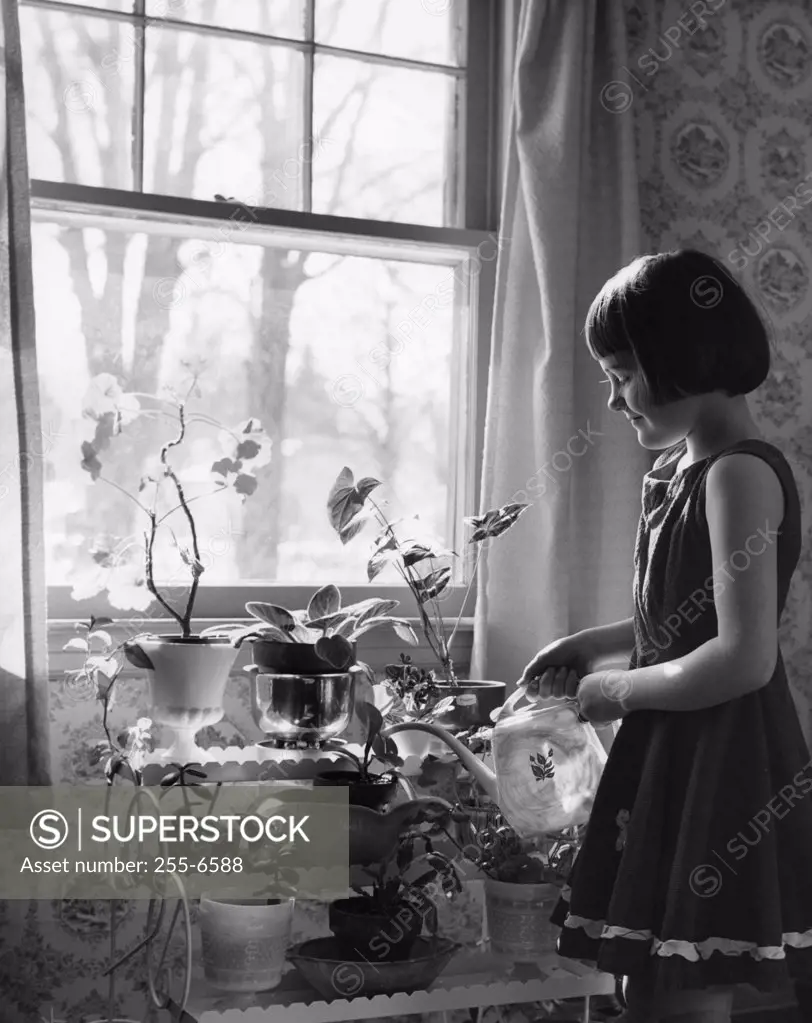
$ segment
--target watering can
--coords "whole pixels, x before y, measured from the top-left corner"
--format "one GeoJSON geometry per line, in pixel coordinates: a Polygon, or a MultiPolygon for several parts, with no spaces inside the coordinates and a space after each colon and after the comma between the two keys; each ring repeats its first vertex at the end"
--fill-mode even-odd
{"type": "Polygon", "coordinates": [[[498,710],[492,737],[493,770],[443,727],[429,722],[403,722],[389,727],[382,734],[387,736],[410,729],[426,732],[445,742],[499,809],[510,826],[523,838],[536,838],[584,823],[588,820],[606,759],[606,753],[593,727],[579,717],[576,701],[558,699],[535,702],[519,711],[515,707],[526,694],[525,687],[519,687],[498,710]]]}

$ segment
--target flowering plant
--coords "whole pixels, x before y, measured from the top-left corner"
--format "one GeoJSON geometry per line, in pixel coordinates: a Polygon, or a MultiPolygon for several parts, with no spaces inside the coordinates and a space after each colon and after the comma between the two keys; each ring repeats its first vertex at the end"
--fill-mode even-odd
{"type": "Polygon", "coordinates": [[[257,419],[251,418],[231,430],[205,414],[187,412],[187,403],[192,394],[200,395],[196,373],[187,392],[182,396],[168,388],[166,396],[124,391],[115,376],[106,372],[93,378],[84,399],[83,416],[94,424],[91,435],[81,443],[82,467],[94,481],[105,481],[125,495],[147,516],[141,544],[119,543],[114,536],[99,537],[91,548],[92,568],[73,588],[73,599],[85,599],[106,589],[112,606],[144,611],[155,600],[180,627],[183,638],[188,638],[200,578],[204,571],[197,527],[190,505],[197,497],[188,497],[181,477],[170,461],[170,451],[187,441],[187,429],[196,422],[215,427],[227,438],[222,457],[214,461],[209,470],[214,488],[208,494],[231,490],[244,501],[258,486],[255,470],[271,461],[271,442],[257,419]],[[169,420],[177,432],[162,443],[156,461],[140,476],[136,494],[105,477],[100,456],[122,432],[138,419],[169,420]],[[155,581],[155,547],[160,528],[167,529],[189,578],[185,609],[178,611],[155,581]],[[180,537],[167,520],[179,514],[184,521],[186,536],[180,537]],[[141,561],[134,561],[130,553],[134,545],[141,548],[141,561]],[[172,499],[160,505],[167,483],[172,499]]]}

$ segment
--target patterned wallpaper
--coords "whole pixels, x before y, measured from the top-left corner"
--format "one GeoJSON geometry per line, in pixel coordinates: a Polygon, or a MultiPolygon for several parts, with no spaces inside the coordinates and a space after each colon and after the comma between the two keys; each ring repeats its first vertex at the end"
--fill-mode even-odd
{"type": "Polygon", "coordinates": [[[702,4],[656,0],[626,0],[628,66],[616,76],[628,85],[619,115],[635,117],[643,245],[648,252],[688,245],[715,254],[744,282],[766,316],[774,341],[773,367],[769,379],[750,400],[765,438],[781,449],[794,470],[804,510],[804,549],[787,602],[780,642],[808,743],[812,738],[812,370],[812,74],[812,3],[759,0],[709,0],[702,4]]]}
{"type": "MultiPolygon", "coordinates": [[[[626,5],[629,63],[615,76],[626,83],[625,100],[610,113],[635,118],[643,240],[647,251],[690,245],[715,253],[745,280],[760,303],[775,336],[774,366],[769,380],[754,398],[754,409],[767,438],[781,448],[794,468],[805,509],[805,550],[792,587],[782,629],[782,646],[807,737],[812,739],[812,547],[812,346],[806,323],[812,310],[812,205],[812,3],[762,0],[709,0],[705,3],[628,0],[626,5]]],[[[51,1018],[79,1023],[104,1016],[109,985],[99,974],[109,955],[109,904],[9,903],[0,907],[0,991],[4,991],[4,1021],[19,1023],[51,1018]],[[2,939],[15,931],[15,942],[2,939]]],[[[56,779],[68,781],[90,775],[81,745],[97,738],[100,728],[87,703],[55,684],[52,712],[56,779]]],[[[225,721],[209,731],[209,742],[240,745],[255,738],[242,681],[232,686],[225,721]]],[[[141,959],[116,980],[115,1002],[120,1013],[142,1021],[146,997],[141,959]]],[[[473,892],[455,909],[451,929],[466,941],[476,940],[482,919],[477,893],[473,892]]],[[[142,909],[131,905],[123,909],[117,944],[120,949],[136,941],[145,923],[142,909]]],[[[146,708],[143,687],[128,687],[115,716],[132,721],[146,708]]],[[[316,909],[303,906],[296,925],[298,933],[317,933],[325,926],[316,909]]]]}

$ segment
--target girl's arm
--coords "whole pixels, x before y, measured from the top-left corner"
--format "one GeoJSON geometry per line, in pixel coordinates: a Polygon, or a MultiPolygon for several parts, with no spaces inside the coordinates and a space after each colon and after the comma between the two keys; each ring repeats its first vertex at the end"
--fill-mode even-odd
{"type": "Polygon", "coordinates": [[[742,452],[719,459],[709,470],[706,483],[706,515],[709,528],[713,566],[714,598],[718,627],[717,636],[686,655],[664,663],[628,672],[629,694],[619,702],[626,713],[640,709],[687,711],[711,707],[757,690],[771,679],[778,653],[777,552],[775,541],[784,513],[783,489],[775,473],[763,459],[742,452]]]}
{"type": "Polygon", "coordinates": [[[595,666],[600,662],[612,658],[629,657],[635,645],[634,619],[630,617],[616,622],[587,629],[580,634],[583,638],[589,653],[590,671],[595,670],[595,666]]]}

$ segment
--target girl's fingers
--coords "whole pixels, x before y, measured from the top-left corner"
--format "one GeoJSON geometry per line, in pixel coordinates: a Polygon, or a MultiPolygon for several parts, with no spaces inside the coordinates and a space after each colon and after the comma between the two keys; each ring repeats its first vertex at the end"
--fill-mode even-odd
{"type": "Polygon", "coordinates": [[[564,695],[564,688],[568,672],[567,667],[560,667],[556,669],[551,669],[551,680],[550,687],[551,691],[550,695],[556,698],[562,698],[564,695]]]}
{"type": "Polygon", "coordinates": [[[580,678],[578,673],[574,670],[570,670],[565,683],[565,693],[567,697],[571,699],[576,697],[578,687],[580,683],[580,678]]]}
{"type": "Polygon", "coordinates": [[[548,666],[541,674],[538,681],[538,689],[540,697],[547,698],[554,694],[553,687],[557,669],[548,666]]]}

